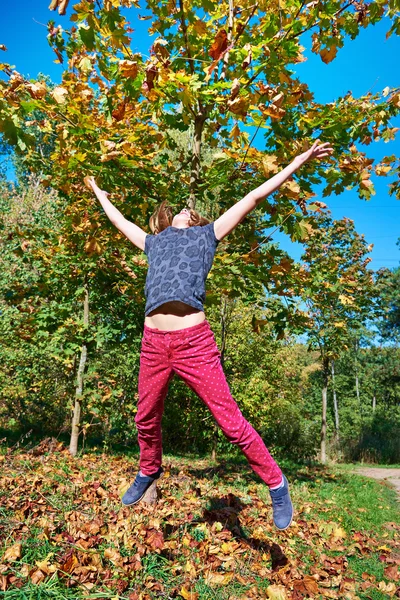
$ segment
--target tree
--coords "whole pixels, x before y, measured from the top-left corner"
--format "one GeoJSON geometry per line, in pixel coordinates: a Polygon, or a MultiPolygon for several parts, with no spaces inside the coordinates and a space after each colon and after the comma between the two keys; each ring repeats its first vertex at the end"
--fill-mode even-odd
{"type": "Polygon", "coordinates": [[[370,260],[367,256],[371,249],[367,244],[363,236],[356,233],[353,221],[347,218],[337,221],[333,221],[325,215],[316,216],[318,227],[312,230],[305,246],[305,251],[302,257],[304,274],[303,286],[297,292],[307,306],[310,320],[308,334],[310,348],[319,349],[323,381],[322,390],[321,460],[326,463],[327,414],[327,400],[328,384],[333,361],[347,349],[354,333],[370,315],[374,300],[374,289],[372,273],[366,268],[370,260]]]}
{"type": "Polygon", "coordinates": [[[387,340],[397,343],[400,339],[400,268],[396,268],[392,270],[386,269],[381,269],[378,274],[377,284],[379,288],[380,296],[381,318],[378,325],[381,335],[387,340]]]}
{"type": "MultiPolygon", "coordinates": [[[[191,207],[209,206],[213,218],[292,159],[317,134],[335,147],[335,157],[327,166],[307,167],[246,219],[231,238],[223,243],[209,284],[217,302],[221,290],[230,297],[249,296],[255,299],[267,285],[270,293],[291,298],[295,286],[301,285],[302,274],[278,248],[259,251],[266,227],[277,227],[299,241],[307,238],[314,211],[323,209],[323,204],[313,202],[312,186],[322,182],[325,196],[351,187],[367,200],[374,192],[371,176],[396,173],[396,158],[387,156],[377,165],[355,146],[379,139],[392,140],[396,132],[389,122],[400,111],[400,90],[387,90],[355,99],[349,94],[328,106],[314,102],[312,91],[294,75],[293,65],[304,60],[303,36],[314,29],[312,49],[326,63],[334,59],[346,36],[356,37],[360,28],[377,23],[387,11],[393,22],[391,32],[396,32],[398,23],[394,7],[387,2],[364,5],[329,0],[321,4],[289,0],[284,7],[268,3],[216,4],[203,0],[196,4],[148,2],[151,34],[158,32],[148,56],[131,50],[131,15],[136,16],[134,0],[80,1],[73,6],[68,29],[49,21],[48,38],[60,62],[66,61],[61,84],[54,87],[41,78],[29,81],[5,62],[0,67],[7,79],[0,82],[0,133],[22,158],[25,171],[40,174],[42,183],[57,190],[64,204],[62,238],[69,262],[67,281],[74,282],[77,290],[88,289],[90,307],[93,303],[91,295],[104,273],[125,265],[137,275],[128,288],[139,296],[144,270],[139,253],[134,256],[136,268],[127,266],[126,247],[119,234],[106,223],[99,208],[82,185],[83,175],[94,174],[104,188],[115,191],[113,200],[126,216],[144,228],[157,201],[165,199],[176,205],[184,196],[191,207]],[[190,149],[183,153],[179,167],[168,158],[168,152],[177,146],[170,129],[191,133],[190,149]],[[253,149],[248,126],[264,132],[265,151],[253,149]],[[204,162],[203,147],[216,149],[211,160],[204,162]]],[[[300,312],[293,314],[283,304],[279,314],[281,334],[285,323],[305,320],[300,312]]],[[[56,245],[47,247],[49,259],[61,258],[56,245]]],[[[51,3],[64,15],[68,1],[51,3]]],[[[393,183],[392,192],[399,195],[400,187],[393,183]]]]}

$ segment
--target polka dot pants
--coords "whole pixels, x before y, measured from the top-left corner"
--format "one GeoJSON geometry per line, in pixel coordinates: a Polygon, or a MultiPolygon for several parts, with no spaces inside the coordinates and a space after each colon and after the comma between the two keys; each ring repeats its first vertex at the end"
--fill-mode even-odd
{"type": "Polygon", "coordinates": [[[273,487],[279,485],[282,479],[282,472],[268,451],[260,436],[245,419],[230,392],[221,364],[220,355],[213,333],[207,320],[197,325],[176,331],[163,331],[145,326],[141,349],[139,377],[139,394],[138,409],[135,419],[138,431],[138,438],[140,449],[140,469],[143,474],[152,475],[162,464],[162,443],[161,422],[169,383],[175,373],[182,378],[207,406],[225,435],[230,442],[238,445],[247,458],[251,467],[266,484],[273,487]]]}

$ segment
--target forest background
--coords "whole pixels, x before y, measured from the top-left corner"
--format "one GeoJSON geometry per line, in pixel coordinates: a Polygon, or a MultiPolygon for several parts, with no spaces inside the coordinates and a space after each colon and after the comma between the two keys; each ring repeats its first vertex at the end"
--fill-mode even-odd
{"type": "MultiPolygon", "coordinates": [[[[378,36],[390,31],[387,42],[398,48],[398,8],[395,3],[322,2],[232,3],[149,3],[145,10],[129,0],[83,1],[73,6],[61,2],[68,12],[48,24],[48,39],[58,65],[58,74],[41,64],[42,74],[32,77],[12,61],[1,64],[0,122],[5,160],[1,183],[1,260],[0,424],[6,435],[68,436],[72,455],[77,453],[79,440],[104,447],[134,448],[138,364],[144,313],[145,258],[114,229],[83,185],[83,176],[93,173],[126,217],[148,230],[148,218],[161,199],[181,208],[184,202],[213,219],[288,162],[318,136],[334,145],[335,157],[322,165],[306,167],[263,204],[220,245],[208,283],[207,314],[218,340],[228,381],[240,407],[276,455],[302,460],[316,457],[396,463],[400,460],[399,271],[388,240],[395,242],[399,167],[397,133],[400,93],[395,81],[373,81],[358,92],[326,96],[302,69],[307,61],[319,61],[325,74],[357,37],[375,28],[378,36]],[[372,223],[388,218],[374,240],[348,216],[356,206],[358,215],[371,214],[365,206],[377,207],[372,223]],[[152,38],[144,51],[134,32],[149,27],[152,38]],[[371,262],[372,242],[383,243],[388,251],[371,262]],[[334,219],[336,194],[345,199],[343,215],[334,219]]],[[[172,451],[234,453],[198,399],[178,381],[172,381],[164,419],[164,445],[172,451]]],[[[352,65],[362,58],[359,50],[347,62],[352,65]]]]}

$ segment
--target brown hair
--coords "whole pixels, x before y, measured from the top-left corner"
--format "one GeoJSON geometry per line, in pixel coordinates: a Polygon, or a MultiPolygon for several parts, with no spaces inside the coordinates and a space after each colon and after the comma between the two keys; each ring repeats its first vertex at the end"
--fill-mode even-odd
{"type": "MultiPolygon", "coordinates": [[[[172,207],[168,203],[167,201],[163,201],[154,212],[150,218],[149,223],[150,228],[153,234],[157,234],[173,224],[172,223],[174,215],[172,207]]],[[[192,209],[189,209],[190,214],[189,227],[196,226],[203,226],[209,223],[209,220],[201,215],[196,211],[192,209]]]]}

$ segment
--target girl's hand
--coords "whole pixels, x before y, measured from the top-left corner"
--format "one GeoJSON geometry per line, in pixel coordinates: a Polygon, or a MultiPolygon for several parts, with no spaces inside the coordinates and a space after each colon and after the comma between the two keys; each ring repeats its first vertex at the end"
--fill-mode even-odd
{"type": "Polygon", "coordinates": [[[303,164],[311,160],[323,158],[329,156],[333,153],[333,148],[331,147],[329,142],[324,143],[320,143],[320,139],[317,139],[309,150],[297,156],[295,160],[301,164],[303,164]]]}
{"type": "Polygon", "coordinates": [[[97,185],[93,176],[87,176],[85,177],[84,178],[84,183],[87,188],[91,191],[93,191],[95,185],[97,188],[97,185]]]}

